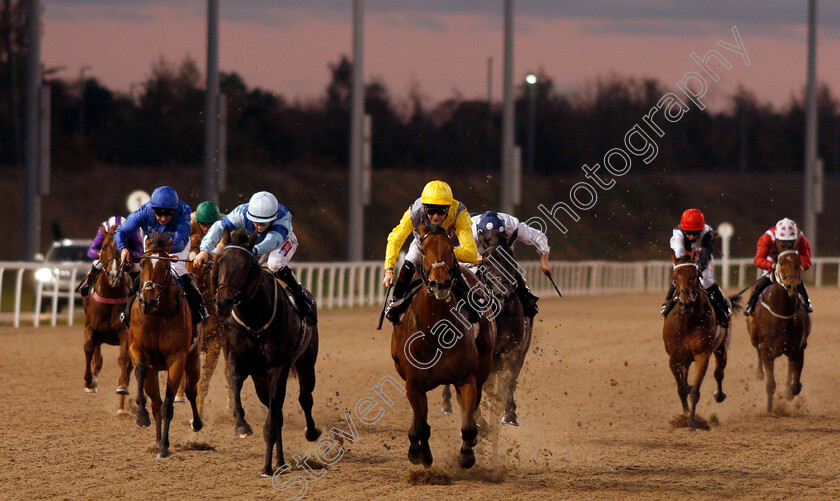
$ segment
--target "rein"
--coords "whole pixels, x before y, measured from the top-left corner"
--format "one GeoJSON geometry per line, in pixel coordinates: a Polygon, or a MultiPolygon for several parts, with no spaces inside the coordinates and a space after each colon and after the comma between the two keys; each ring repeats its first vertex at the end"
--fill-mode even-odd
{"type": "MultiPolygon", "coordinates": [[[[149,280],[142,283],[138,290],[138,294],[141,294],[142,290],[148,287],[159,289],[158,296],[158,302],[154,310],[156,312],[161,303],[160,299],[172,283],[173,279],[173,274],[169,262],[167,265],[168,270],[166,283],[162,285],[156,282],[149,280]]],[[[159,259],[167,261],[179,260],[177,259],[173,259],[161,256],[151,256],[146,254],[150,252],[165,252],[160,250],[147,250],[141,258],[142,259],[159,259]]],[[[180,304],[180,296],[176,304],[173,312],[177,312],[178,305],[180,304]]]]}
{"type": "Polygon", "coordinates": [[[272,278],[274,285],[274,297],[272,314],[267,322],[259,329],[254,329],[250,327],[242,320],[239,317],[236,313],[235,309],[231,311],[231,316],[238,324],[244,328],[256,338],[259,339],[261,333],[265,331],[274,321],[277,311],[277,306],[279,302],[279,284],[277,280],[272,278]]]}

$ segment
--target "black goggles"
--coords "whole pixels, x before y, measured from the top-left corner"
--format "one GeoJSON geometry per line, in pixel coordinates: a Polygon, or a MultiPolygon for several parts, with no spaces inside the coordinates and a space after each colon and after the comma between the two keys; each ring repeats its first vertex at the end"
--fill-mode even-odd
{"type": "Polygon", "coordinates": [[[425,210],[428,215],[445,215],[448,210],[448,206],[432,206],[426,205],[428,206],[424,206],[425,210]]]}
{"type": "Polygon", "coordinates": [[[159,208],[154,208],[154,214],[157,216],[164,217],[169,216],[173,216],[175,212],[175,209],[159,208]]]}
{"type": "Polygon", "coordinates": [[[688,236],[692,236],[696,237],[700,235],[701,231],[697,230],[699,231],[685,231],[685,234],[688,236]]]}

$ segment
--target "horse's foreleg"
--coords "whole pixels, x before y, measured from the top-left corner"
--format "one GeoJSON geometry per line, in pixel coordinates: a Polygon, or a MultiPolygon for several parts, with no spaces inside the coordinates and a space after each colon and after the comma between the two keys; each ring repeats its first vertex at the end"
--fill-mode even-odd
{"type": "Polygon", "coordinates": [[[804,351],[800,351],[789,358],[789,375],[788,379],[789,383],[788,388],[788,399],[790,400],[801,392],[802,387],[800,379],[804,364],[804,351]]]}
{"type": "Polygon", "coordinates": [[[153,379],[157,382],[156,377],[148,378],[148,370],[146,362],[138,356],[132,357],[136,360],[135,369],[135,374],[137,385],[137,395],[136,402],[138,409],[136,422],[139,427],[146,427],[151,424],[149,415],[146,406],[146,394],[145,390],[148,379],[153,379]]]}
{"type": "Polygon", "coordinates": [[[272,459],[272,452],[276,445],[278,468],[285,464],[282,442],[283,408],[286,392],[286,385],[289,371],[288,367],[273,368],[269,371],[270,391],[270,398],[266,420],[264,426],[265,458],[264,467],[261,473],[260,477],[269,477],[273,476],[272,459]]]}
{"type": "Polygon", "coordinates": [[[451,393],[450,384],[445,384],[442,393],[442,397],[441,414],[452,414],[453,410],[451,403],[451,393]]]}
{"type": "Polygon", "coordinates": [[[727,362],[727,353],[726,340],[724,340],[714,352],[716,364],[714,375],[717,385],[717,391],[715,391],[714,396],[716,402],[721,402],[727,397],[722,388],[722,384],[724,377],[724,372],[727,362]]]}
{"type": "Polygon", "coordinates": [[[409,460],[414,464],[420,464],[421,462],[426,466],[430,466],[433,461],[433,457],[429,447],[428,442],[430,435],[430,427],[427,421],[428,407],[428,403],[426,393],[419,390],[407,382],[406,387],[406,396],[412,408],[414,415],[413,423],[409,431],[410,446],[408,453],[409,460]]]}
{"type": "Polygon", "coordinates": [[[165,458],[170,455],[169,448],[170,443],[169,438],[169,430],[172,419],[174,415],[174,399],[183,379],[186,362],[186,357],[183,353],[170,358],[167,362],[168,369],[167,374],[166,390],[161,410],[162,429],[160,435],[160,446],[158,458],[165,458]]]}
{"type": "Polygon", "coordinates": [[[690,413],[688,423],[689,429],[693,430],[695,429],[696,407],[700,397],[700,389],[707,370],[710,357],[710,353],[705,352],[695,355],[694,359],[695,363],[695,379],[690,392],[691,401],[690,406],[690,413]]]}
{"type": "Polygon", "coordinates": [[[760,350],[760,346],[756,347],[757,359],[757,363],[756,378],[760,380],[764,378],[765,374],[764,375],[764,370],[761,352],[760,350]]]}
{"type": "Polygon", "coordinates": [[[308,441],[312,442],[318,439],[322,433],[320,429],[316,427],[312,415],[313,399],[312,394],[314,390],[316,382],[316,375],[314,366],[315,362],[315,356],[310,354],[308,349],[295,365],[299,382],[300,391],[298,400],[305,415],[306,425],[305,432],[305,436],[308,441]]]}
{"type": "Polygon", "coordinates": [[[186,364],[184,370],[185,387],[186,395],[191,405],[193,417],[190,421],[190,425],[193,431],[199,432],[203,427],[203,422],[200,416],[198,384],[200,380],[200,348],[196,347],[187,355],[186,364]]]}
{"type": "Polygon", "coordinates": [[[119,395],[118,400],[119,401],[118,414],[125,413],[124,406],[125,398],[129,393],[129,388],[130,374],[132,370],[132,363],[128,351],[128,332],[124,328],[119,335],[120,342],[119,349],[118,362],[120,369],[120,376],[116,393],[119,395]]]}
{"type": "Polygon", "coordinates": [[[688,413],[689,411],[687,400],[689,388],[687,382],[687,367],[683,364],[679,363],[676,359],[670,358],[669,363],[672,373],[674,376],[676,381],[679,399],[680,398],[684,414],[688,413]]]}
{"type": "Polygon", "coordinates": [[[459,456],[459,464],[461,468],[467,469],[471,467],[475,464],[475,457],[473,449],[477,442],[477,428],[475,422],[475,411],[478,406],[478,394],[474,378],[470,380],[466,383],[457,387],[457,391],[462,414],[462,423],[461,427],[462,441],[462,445],[459,456]]]}
{"type": "Polygon", "coordinates": [[[93,376],[94,380],[97,380],[103,365],[103,357],[101,353],[101,345],[97,344],[94,349],[93,358],[93,368],[92,366],[93,376]]]}
{"type": "Polygon", "coordinates": [[[241,391],[245,376],[239,372],[236,367],[231,367],[230,378],[230,386],[233,398],[233,414],[236,422],[235,429],[235,435],[242,439],[254,433],[245,419],[245,412],[242,406],[241,399],[241,391]]]}
{"type": "Polygon", "coordinates": [[[774,358],[769,353],[765,353],[762,358],[763,365],[766,376],[767,407],[767,412],[772,414],[772,405],[774,393],[775,393],[776,385],[774,374],[774,358]]]}
{"type": "Polygon", "coordinates": [[[86,327],[85,340],[83,347],[85,355],[85,368],[84,373],[85,393],[97,393],[97,384],[95,376],[93,374],[92,369],[93,357],[95,349],[94,343],[92,339],[93,333],[92,329],[86,327]]]}
{"type": "MultiPolygon", "coordinates": [[[[156,443],[160,444],[161,438],[161,403],[158,372],[153,370],[153,374],[148,375],[145,379],[145,383],[143,387],[145,393],[151,401],[152,413],[155,421],[156,429],[156,443]]],[[[148,414],[146,414],[146,419],[148,419],[148,414]]]]}
{"type": "Polygon", "coordinates": [[[512,358],[509,359],[508,370],[505,379],[507,380],[505,386],[507,393],[507,399],[505,413],[502,419],[502,423],[517,426],[519,425],[518,417],[516,413],[516,404],[514,395],[517,388],[518,378],[522,369],[529,344],[531,343],[529,338],[526,345],[525,339],[514,347],[515,352],[511,354],[512,358]]]}

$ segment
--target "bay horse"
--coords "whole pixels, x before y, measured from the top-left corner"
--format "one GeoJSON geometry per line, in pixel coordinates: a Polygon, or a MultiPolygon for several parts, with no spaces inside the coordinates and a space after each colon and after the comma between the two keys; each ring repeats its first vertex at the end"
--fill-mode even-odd
{"type": "Polygon", "coordinates": [[[258,398],[269,409],[263,429],[265,445],[265,462],[260,477],[272,477],[272,452],[275,447],[278,468],[285,464],[282,440],[283,414],[287,380],[290,372],[296,373],[300,384],[299,402],[306,419],[305,438],[312,443],[322,434],[312,418],[313,392],[316,380],[315,365],[317,359],[319,340],[317,325],[305,324],[280,283],[269,270],[262,268],[252,252],[259,233],[250,234],[243,228],[230,233],[231,243],[214,259],[215,304],[219,315],[226,319],[227,349],[230,377],[230,387],[233,394],[233,412],[236,422],[235,435],[243,438],[254,433],[246,421],[241,399],[241,389],[246,378],[251,376],[258,398]]]}
{"type": "MultiPolygon", "coordinates": [[[[209,317],[198,325],[202,340],[201,352],[202,356],[201,369],[201,374],[198,386],[197,406],[200,414],[204,414],[204,404],[209,390],[209,386],[221,355],[224,356],[225,385],[227,390],[227,406],[230,411],[232,407],[232,396],[228,382],[230,377],[227,355],[224,350],[225,340],[225,319],[218,315],[214,301],[215,293],[212,283],[212,267],[210,263],[203,264],[200,269],[193,266],[192,262],[187,262],[186,267],[187,271],[193,273],[197,287],[202,293],[209,317]]],[[[198,227],[197,222],[191,221],[190,248],[190,259],[200,251],[199,247],[204,235],[198,227]]],[[[185,382],[183,381],[175,402],[186,402],[184,391],[185,382]]],[[[227,244],[229,236],[226,231],[220,242],[221,247],[227,244]]]]}
{"type": "MultiPolygon", "coordinates": [[[[695,429],[696,406],[700,396],[700,389],[711,358],[714,353],[716,364],[714,375],[717,382],[717,389],[714,393],[715,402],[722,402],[726,397],[722,385],[731,335],[731,322],[725,327],[717,325],[715,312],[707,293],[700,285],[700,270],[695,263],[698,252],[693,250],[690,255],[678,258],[672,255],[674,266],[672,281],[678,296],[678,305],[672,309],[664,323],[663,336],[666,351],[669,356],[669,364],[677,384],[678,394],[682,404],[683,412],[688,414],[688,426],[691,431],[695,429]],[[688,371],[692,363],[695,364],[693,385],[688,385],[688,371]],[[687,400],[689,394],[691,398],[690,409],[687,400]]],[[[735,312],[740,306],[737,297],[727,299],[735,312]]]]}
{"type": "Polygon", "coordinates": [[[101,352],[101,344],[106,344],[119,346],[118,362],[120,367],[120,375],[117,389],[118,399],[118,414],[125,413],[125,396],[129,394],[129,383],[132,365],[128,350],[128,330],[120,319],[120,315],[128,298],[130,287],[130,278],[120,266],[119,254],[113,237],[117,224],[108,228],[103,225],[101,229],[104,236],[101,248],[100,261],[104,267],[93,286],[91,294],[82,299],[85,313],[84,336],[85,369],[84,374],[85,392],[96,393],[98,386],[97,378],[103,363],[101,352]]]}
{"type": "Polygon", "coordinates": [[[141,263],[139,297],[132,307],[129,334],[129,352],[134,365],[138,388],[143,388],[145,392],[138,389],[137,406],[137,425],[143,428],[150,425],[149,413],[146,409],[146,393],[151,400],[156,427],[156,439],[159,445],[158,458],[169,457],[169,427],[174,414],[173,403],[182,378],[186,377],[186,394],[191,405],[193,417],[190,421],[191,428],[197,432],[204,426],[199,415],[196,402],[199,373],[199,355],[200,339],[195,333],[188,304],[170,266],[170,256],[172,241],[170,234],[156,232],[146,237],[146,248],[141,263]],[[167,372],[166,390],[162,405],[157,374],[160,370],[167,372]]]}
{"type": "Polygon", "coordinates": [[[455,258],[452,237],[453,226],[448,233],[436,224],[429,228],[422,224],[419,228],[422,260],[419,270],[423,285],[413,298],[401,321],[394,326],[391,343],[391,352],[397,372],[405,380],[406,394],[414,414],[413,422],[408,434],[410,442],[408,457],[412,463],[431,466],[433,458],[429,445],[430,427],[427,421],[428,405],[426,393],[440,385],[449,384],[455,385],[462,413],[461,426],[462,444],[458,461],[461,468],[471,468],[475,462],[473,448],[477,442],[477,431],[475,416],[481,398],[483,386],[491,370],[495,335],[495,321],[482,314],[478,324],[470,324],[462,307],[457,305],[451,290],[458,273],[464,273],[470,286],[475,286],[479,281],[469,270],[460,267],[455,258]]]}
{"type": "MultiPolygon", "coordinates": [[[[505,410],[501,419],[501,423],[515,426],[519,425],[514,395],[517,385],[518,378],[531,342],[533,327],[533,318],[525,316],[521,302],[515,293],[517,286],[516,278],[517,266],[512,249],[518,235],[517,229],[507,238],[495,229],[478,233],[478,239],[485,250],[483,254],[483,262],[478,269],[478,277],[486,288],[495,297],[498,309],[494,311],[497,336],[494,344],[493,363],[491,374],[495,375],[494,389],[505,404],[505,410]]],[[[442,413],[448,414],[452,412],[450,387],[446,385],[443,391],[442,413]]]]}
{"type": "Polygon", "coordinates": [[[756,307],[753,315],[747,318],[747,326],[751,341],[757,352],[758,358],[757,377],[761,379],[766,371],[767,413],[772,412],[772,402],[776,387],[774,372],[774,360],[783,354],[788,357],[788,376],[786,382],[787,396],[789,400],[800,393],[802,387],[800,379],[804,363],[804,353],[811,328],[811,320],[800,300],[798,290],[801,283],[802,266],[800,257],[796,249],[797,242],[787,245],[776,239],[775,244],[778,255],[776,269],[772,275],[773,283],[764,290],[760,299],[760,307],[756,307]]]}

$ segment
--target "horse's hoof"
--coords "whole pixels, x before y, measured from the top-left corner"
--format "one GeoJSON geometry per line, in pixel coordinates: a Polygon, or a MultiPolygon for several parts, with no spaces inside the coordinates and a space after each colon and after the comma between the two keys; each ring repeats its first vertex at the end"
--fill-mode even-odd
{"type": "Polygon", "coordinates": [[[501,422],[504,424],[515,426],[519,426],[518,418],[515,412],[508,412],[502,417],[501,422]]]}
{"type": "Polygon", "coordinates": [[[199,418],[195,418],[197,419],[190,419],[189,422],[191,429],[195,432],[196,432],[200,431],[203,427],[203,421],[199,418]]]}
{"type": "Polygon", "coordinates": [[[85,387],[84,391],[86,392],[84,393],[89,393],[94,394],[92,393],[97,393],[98,391],[97,387],[93,386],[95,387],[85,387]]]}
{"type": "Polygon", "coordinates": [[[459,466],[464,469],[469,469],[474,465],[476,460],[475,455],[472,449],[462,447],[458,458],[459,466]]]}
{"type": "Polygon", "coordinates": [[[444,402],[441,407],[441,413],[446,415],[454,413],[453,412],[453,408],[450,402],[444,402]]]}
{"type": "Polygon", "coordinates": [[[423,456],[422,449],[419,443],[417,444],[413,444],[409,449],[408,454],[408,458],[412,464],[419,464],[423,463],[423,456]]]}
{"type": "Polygon", "coordinates": [[[146,427],[150,426],[151,422],[148,413],[144,413],[146,414],[138,414],[137,417],[137,426],[140,427],[146,427]]]}
{"type": "Polygon", "coordinates": [[[186,393],[177,393],[175,397],[174,402],[177,403],[183,403],[187,402],[187,398],[185,394],[186,393]]]}
{"type": "Polygon", "coordinates": [[[799,395],[802,389],[802,385],[803,384],[799,383],[796,386],[792,386],[791,391],[791,399],[795,396],[799,395]]]}
{"type": "Polygon", "coordinates": [[[121,395],[128,395],[130,394],[129,389],[127,385],[122,385],[117,388],[116,393],[116,394],[121,395]]]}
{"type": "Polygon", "coordinates": [[[117,411],[117,415],[119,416],[131,414],[129,412],[124,409],[118,409],[117,411]]]}
{"type": "Polygon", "coordinates": [[[246,424],[236,427],[235,431],[235,435],[240,438],[245,438],[248,436],[253,434],[253,431],[250,426],[246,422],[246,424]]]}
{"type": "Polygon", "coordinates": [[[305,437],[307,441],[312,442],[316,441],[320,437],[322,433],[320,429],[316,427],[311,429],[307,427],[305,430],[305,437]]]}
{"type": "Polygon", "coordinates": [[[269,473],[263,472],[258,476],[261,478],[272,478],[273,475],[269,473]]]}
{"type": "Polygon", "coordinates": [[[714,397],[715,401],[719,403],[725,400],[727,396],[724,392],[719,392],[715,391],[713,395],[714,395],[714,397]]]}
{"type": "Polygon", "coordinates": [[[164,459],[170,456],[172,454],[167,450],[163,450],[165,451],[161,451],[157,454],[157,458],[160,459],[164,459]]]}

